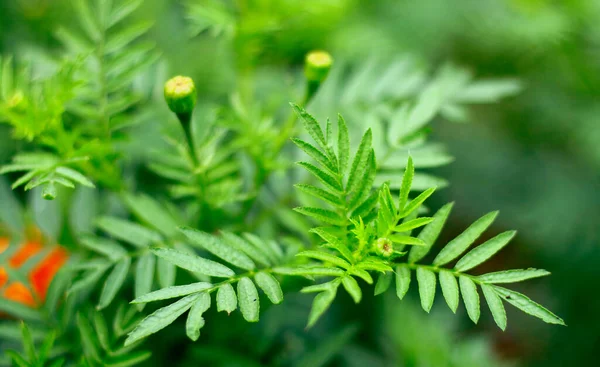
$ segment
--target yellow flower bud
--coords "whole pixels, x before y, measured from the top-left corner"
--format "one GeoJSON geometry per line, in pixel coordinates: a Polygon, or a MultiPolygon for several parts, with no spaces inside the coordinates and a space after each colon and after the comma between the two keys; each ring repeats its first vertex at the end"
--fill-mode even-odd
{"type": "Polygon", "coordinates": [[[165,100],[171,111],[177,114],[191,114],[196,104],[196,89],[193,81],[191,78],[182,76],[177,76],[165,82],[164,91],[165,100]]]}
{"type": "Polygon", "coordinates": [[[305,64],[305,73],[306,79],[310,82],[322,83],[326,78],[332,65],[333,60],[330,54],[324,51],[312,51],[306,55],[305,64]]]}

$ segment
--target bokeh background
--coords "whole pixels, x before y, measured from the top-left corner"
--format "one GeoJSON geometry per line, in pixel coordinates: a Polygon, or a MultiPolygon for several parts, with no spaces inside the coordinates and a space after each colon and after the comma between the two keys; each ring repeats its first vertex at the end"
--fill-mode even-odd
{"type": "MultiPolygon", "coordinates": [[[[488,266],[493,269],[534,266],[552,271],[552,276],[516,287],[563,317],[569,327],[550,326],[510,308],[507,332],[498,331],[488,314],[474,327],[463,312],[454,317],[439,298],[430,316],[418,309],[416,293],[401,303],[393,297],[369,301],[357,308],[347,309],[343,299],[330,311],[338,320],[327,320],[309,333],[318,351],[320,338],[328,332],[328,343],[346,345],[333,365],[359,365],[357,361],[375,366],[483,366],[506,365],[539,366],[596,365],[600,336],[600,300],[597,283],[600,277],[600,3],[596,0],[418,0],[307,0],[239,1],[249,12],[235,26],[239,34],[234,38],[227,37],[234,21],[216,11],[206,24],[190,15],[196,1],[147,0],[136,16],[156,22],[151,34],[163,56],[162,73],[189,74],[197,81],[201,101],[216,103],[226,101],[230,92],[244,83],[244,71],[252,64],[261,74],[266,103],[280,86],[281,70],[299,69],[306,51],[324,48],[333,54],[337,65],[361,65],[366,60],[377,59],[377,65],[409,57],[432,70],[448,62],[467,68],[477,77],[518,77],[523,87],[519,94],[497,103],[481,105],[469,111],[469,124],[435,121],[431,139],[444,143],[456,161],[434,172],[451,183],[433,196],[432,208],[451,200],[457,203],[442,240],[450,239],[482,214],[498,208],[501,214],[492,231],[518,229],[518,238],[488,266]],[[357,334],[352,321],[369,325],[357,334]],[[327,325],[336,325],[333,337],[327,325]]],[[[60,55],[60,44],[53,33],[58,25],[72,23],[67,0],[0,0],[0,53],[38,61],[60,55]]],[[[252,330],[240,340],[240,357],[203,344],[177,359],[183,363],[194,358],[230,358],[233,366],[252,342],[252,330]]],[[[10,137],[8,127],[0,124],[0,163],[5,163],[19,146],[10,137]]],[[[263,322],[295,317],[293,295],[285,315],[269,312],[263,322]]],[[[261,331],[261,337],[291,338],[281,344],[294,345],[293,335],[282,335],[274,328],[261,331]]],[[[271,349],[258,353],[273,361],[281,351],[271,349]]],[[[306,353],[305,366],[316,365],[317,354],[306,353]]],[[[306,316],[298,310],[298,321],[289,323],[302,325],[306,316]]],[[[305,300],[297,299],[298,309],[306,307],[305,300]]],[[[315,109],[324,104],[317,96],[315,109]]],[[[400,89],[405,80],[395,80],[400,89]]]]}

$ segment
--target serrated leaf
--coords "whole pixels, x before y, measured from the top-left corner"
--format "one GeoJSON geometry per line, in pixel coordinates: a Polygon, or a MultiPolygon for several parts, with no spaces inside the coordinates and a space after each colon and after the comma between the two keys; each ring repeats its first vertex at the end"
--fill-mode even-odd
{"type": "Polygon", "coordinates": [[[124,241],[138,247],[146,247],[154,243],[161,241],[161,236],[157,233],[136,223],[114,217],[109,217],[105,216],[100,218],[96,221],[96,225],[101,229],[116,238],[124,241]]]}
{"type": "Polygon", "coordinates": [[[218,312],[225,311],[229,314],[234,311],[237,307],[237,297],[235,293],[234,289],[232,285],[227,283],[219,287],[218,289],[216,298],[217,302],[217,308],[218,312]]]}
{"type": "Polygon", "coordinates": [[[419,234],[418,238],[422,240],[427,246],[412,247],[407,260],[411,263],[415,263],[425,257],[435,242],[439,235],[449,215],[454,204],[452,203],[448,203],[438,210],[433,217],[433,221],[424,227],[419,234]]]}
{"type": "Polygon", "coordinates": [[[467,313],[469,317],[474,323],[478,322],[480,315],[480,303],[476,285],[469,277],[462,275],[459,278],[460,288],[467,313]]]}
{"type": "Polygon", "coordinates": [[[128,337],[125,341],[124,346],[128,346],[139,340],[157,332],[174,322],[178,317],[184,313],[197,301],[200,296],[199,294],[191,294],[168,306],[159,309],[145,318],[137,325],[133,331],[128,334],[128,337]]]}
{"type": "Polygon", "coordinates": [[[306,162],[297,162],[297,164],[305,169],[321,182],[324,186],[333,191],[334,194],[342,194],[343,189],[337,179],[330,173],[310,163],[306,162]]]}
{"type": "Polygon", "coordinates": [[[73,3],[80,24],[87,34],[92,40],[96,41],[100,40],[102,36],[102,32],[98,23],[95,17],[86,0],[77,0],[73,2],[73,3]]]}
{"type": "Polygon", "coordinates": [[[115,34],[111,35],[106,43],[104,50],[106,55],[107,54],[113,53],[121,50],[136,39],[144,34],[149,30],[152,25],[152,22],[143,21],[135,24],[129,25],[115,34]]]}
{"type": "Polygon", "coordinates": [[[393,234],[389,236],[389,239],[395,243],[406,245],[421,246],[426,246],[426,243],[420,239],[414,237],[402,235],[393,234]]]}
{"type": "Polygon", "coordinates": [[[406,217],[412,213],[414,211],[419,208],[424,201],[432,195],[435,190],[435,188],[429,188],[417,196],[415,199],[411,200],[401,213],[400,217],[402,218],[406,217]]]}
{"type": "Polygon", "coordinates": [[[77,328],[79,332],[81,338],[81,342],[83,349],[84,354],[88,357],[96,361],[100,361],[99,352],[97,344],[97,340],[91,326],[89,322],[81,313],[77,313],[76,320],[77,328]]]}
{"type": "Polygon", "coordinates": [[[184,296],[202,291],[210,288],[213,286],[211,283],[203,282],[199,282],[186,285],[172,286],[148,293],[134,299],[131,303],[134,304],[145,303],[174,298],[184,296]]]}
{"type": "Polygon", "coordinates": [[[504,247],[515,235],[517,231],[508,231],[502,233],[487,241],[486,242],[470,251],[457,262],[455,269],[460,272],[465,272],[481,264],[490,258],[504,247]]]}
{"type": "Polygon", "coordinates": [[[349,160],[350,146],[349,135],[346,123],[342,116],[338,114],[338,161],[339,167],[338,172],[343,176],[347,168],[349,160]]]}
{"type": "Polygon", "coordinates": [[[313,301],[308,321],[307,328],[311,328],[325,312],[328,309],[335,298],[337,290],[337,285],[336,287],[332,287],[327,290],[320,293],[316,295],[313,301]]]}
{"type": "Polygon", "coordinates": [[[414,175],[414,166],[413,161],[411,156],[409,155],[406,167],[404,174],[402,178],[402,182],[400,186],[399,199],[399,209],[401,213],[403,212],[405,207],[408,200],[408,195],[409,195],[414,175]]]}
{"type": "Polygon", "coordinates": [[[95,184],[82,174],[77,171],[67,167],[57,167],[55,171],[58,174],[68,179],[78,183],[84,186],[90,187],[91,188],[95,188],[95,184]]]}
{"type": "Polygon", "coordinates": [[[336,172],[337,167],[333,166],[333,165],[329,158],[315,147],[312,145],[300,139],[292,138],[292,142],[302,150],[309,156],[319,163],[324,167],[329,170],[332,175],[336,172]]]}
{"type": "Polygon", "coordinates": [[[377,282],[375,286],[374,295],[376,296],[385,292],[388,290],[391,284],[393,277],[393,273],[391,272],[387,272],[379,275],[377,282]]]}
{"type": "Polygon", "coordinates": [[[108,276],[105,282],[101,293],[99,302],[97,306],[98,309],[102,309],[108,306],[112,301],[116,295],[121,288],[125,280],[130,267],[131,261],[131,257],[125,257],[120,260],[116,264],[113,269],[108,276]]]}
{"type": "Polygon", "coordinates": [[[426,217],[420,217],[422,218],[418,218],[406,221],[399,225],[394,228],[395,233],[396,232],[405,232],[410,231],[413,229],[426,225],[430,223],[434,220],[434,218],[426,217]]]}
{"type": "Polygon", "coordinates": [[[349,276],[344,276],[342,279],[342,283],[347,292],[348,292],[354,301],[355,303],[359,303],[362,297],[362,292],[357,282],[353,277],[349,276]]]}
{"type": "Polygon", "coordinates": [[[283,300],[283,293],[279,283],[275,277],[268,273],[262,272],[258,272],[254,277],[257,285],[262,289],[269,299],[273,304],[280,304],[283,300]]]}
{"type": "MultiPolygon", "coordinates": [[[[136,298],[140,297],[151,292],[153,283],[155,270],[156,266],[156,258],[153,254],[148,253],[141,255],[136,265],[136,274],[135,279],[134,294],[136,298]]],[[[143,307],[143,306],[137,307],[140,311],[143,307]]]]}
{"type": "Polygon", "coordinates": [[[141,220],[159,231],[169,238],[177,236],[177,223],[160,204],[150,197],[146,195],[137,195],[125,194],[123,197],[124,201],[130,210],[141,220]]]}
{"type": "Polygon", "coordinates": [[[489,285],[483,284],[481,287],[485,298],[494,320],[497,325],[500,329],[504,331],[507,325],[507,319],[505,309],[503,305],[502,301],[498,294],[494,291],[493,287],[489,285]]]}
{"type": "Polygon", "coordinates": [[[419,293],[421,301],[421,305],[423,309],[428,313],[431,309],[435,297],[436,287],[436,277],[434,272],[425,268],[418,267],[416,272],[417,280],[419,288],[419,293]]]}
{"type": "Polygon", "coordinates": [[[164,259],[173,264],[179,267],[187,270],[193,272],[210,276],[219,277],[231,277],[235,275],[233,271],[227,267],[214,261],[205,259],[195,255],[193,255],[176,250],[164,248],[154,248],[150,250],[157,256],[164,259]]]}
{"type": "MultiPolygon", "coordinates": [[[[110,361],[104,361],[104,367],[128,367],[140,364],[151,357],[152,353],[149,351],[133,351],[133,352],[111,358],[110,361]]],[[[49,366],[52,367],[59,367],[57,366],[49,366]]]]}
{"type": "Polygon", "coordinates": [[[457,281],[454,275],[450,271],[446,270],[441,270],[439,273],[439,280],[443,295],[450,309],[455,313],[458,307],[459,301],[459,290],[457,281]]]}
{"type": "Polygon", "coordinates": [[[143,2],[143,0],[128,0],[126,1],[118,2],[118,5],[114,7],[108,18],[109,22],[108,23],[108,27],[112,26],[120,21],[125,18],[138,8],[143,2]]]}
{"type": "Polygon", "coordinates": [[[316,259],[333,264],[342,268],[347,269],[352,265],[346,261],[327,252],[311,250],[303,251],[295,255],[297,256],[306,257],[316,259]]]}
{"type": "Polygon", "coordinates": [[[316,120],[302,108],[295,104],[291,104],[293,109],[303,122],[304,128],[311,136],[320,147],[325,151],[327,147],[327,143],[325,137],[321,128],[316,120]]]}
{"type": "Polygon", "coordinates": [[[354,193],[350,197],[348,205],[348,210],[352,212],[353,217],[359,216],[364,217],[366,213],[372,209],[377,201],[378,195],[376,191],[371,194],[373,184],[377,171],[377,166],[374,152],[372,149],[368,159],[368,163],[364,173],[354,193]]]}
{"type": "Polygon", "coordinates": [[[353,256],[351,252],[348,248],[346,244],[341,241],[325,227],[318,227],[310,230],[310,232],[317,234],[321,238],[326,241],[328,247],[330,247],[336,250],[350,262],[354,262],[353,256]]]}
{"type": "Polygon", "coordinates": [[[277,267],[272,269],[273,272],[277,274],[288,275],[311,276],[342,276],[344,273],[344,271],[338,268],[324,267],[297,267],[291,268],[281,267],[277,267]]]}
{"type": "Polygon", "coordinates": [[[496,272],[489,273],[478,276],[479,281],[486,283],[496,284],[520,282],[526,280],[540,277],[550,275],[551,273],[545,270],[541,269],[527,268],[529,269],[520,269],[508,270],[496,272]]]}
{"type": "Polygon", "coordinates": [[[406,266],[402,265],[398,265],[396,268],[396,293],[399,299],[402,300],[408,291],[410,285],[411,279],[411,273],[410,269],[406,266]]]}
{"type": "Polygon", "coordinates": [[[123,257],[127,254],[127,251],[117,243],[113,241],[104,238],[100,238],[88,236],[80,238],[80,243],[85,247],[91,250],[103,255],[107,257],[113,261],[115,261],[123,257]]]}
{"type": "Polygon", "coordinates": [[[459,235],[448,243],[440,252],[432,263],[437,266],[443,265],[457,258],[490,226],[498,214],[496,210],[487,214],[480,218],[459,235]]]}
{"type": "Polygon", "coordinates": [[[346,193],[350,194],[354,192],[359,184],[359,181],[362,176],[362,173],[367,169],[369,161],[369,157],[371,153],[372,135],[371,129],[368,129],[365,133],[362,138],[358,149],[355,156],[348,176],[348,180],[346,186],[346,193]]]}
{"type": "Polygon", "coordinates": [[[260,251],[256,247],[249,243],[244,239],[232,233],[224,231],[221,231],[221,234],[225,242],[239,251],[241,251],[257,262],[263,265],[268,266],[271,264],[270,260],[260,251]]]}
{"type": "Polygon", "coordinates": [[[336,207],[344,207],[345,203],[337,196],[328,191],[319,188],[312,185],[302,184],[296,184],[295,187],[301,191],[312,196],[320,199],[336,207]]]}
{"type": "Polygon", "coordinates": [[[204,232],[192,228],[180,227],[179,229],[189,240],[205,249],[214,255],[230,263],[231,264],[246,270],[251,270],[255,269],[255,264],[247,255],[240,251],[219,240],[219,239],[204,232]]]}
{"type": "Polygon", "coordinates": [[[177,268],[175,265],[161,258],[157,258],[157,274],[158,282],[161,287],[169,287],[175,284],[177,268]]]}
{"type": "Polygon", "coordinates": [[[254,284],[250,279],[246,277],[242,277],[238,282],[237,289],[239,308],[245,320],[249,322],[258,322],[259,318],[259,301],[258,292],[254,284]]]}
{"type": "Polygon", "coordinates": [[[492,286],[495,292],[501,296],[505,300],[526,313],[541,319],[542,320],[547,323],[562,325],[566,325],[563,320],[544,307],[528,298],[528,297],[520,293],[498,286],[492,286]]]}
{"type": "Polygon", "coordinates": [[[196,341],[200,335],[200,329],[204,326],[205,322],[202,316],[210,307],[211,303],[211,296],[207,293],[203,292],[198,294],[198,298],[191,307],[186,321],[186,334],[192,341],[196,341]]]}
{"type": "Polygon", "coordinates": [[[373,280],[371,276],[366,270],[357,267],[353,267],[348,270],[348,274],[356,276],[362,279],[369,284],[373,284],[373,280]]]}
{"type": "Polygon", "coordinates": [[[328,210],[319,208],[309,207],[298,207],[293,210],[299,213],[316,219],[325,223],[333,225],[342,226],[346,224],[345,219],[341,217],[338,213],[328,210]]]}

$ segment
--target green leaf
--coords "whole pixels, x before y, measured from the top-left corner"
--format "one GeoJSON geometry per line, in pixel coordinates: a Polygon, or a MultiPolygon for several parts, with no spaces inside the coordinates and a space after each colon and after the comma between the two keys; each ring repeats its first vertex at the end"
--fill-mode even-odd
{"type": "Polygon", "coordinates": [[[480,303],[476,285],[469,277],[462,275],[459,278],[460,288],[467,313],[469,317],[474,323],[478,322],[480,315],[480,303]]]}
{"type": "Polygon", "coordinates": [[[398,265],[396,268],[396,293],[399,299],[402,300],[406,294],[409,288],[411,280],[411,271],[407,266],[403,265],[398,265]]]}
{"type": "Polygon", "coordinates": [[[517,231],[508,231],[500,234],[480,245],[469,252],[457,262],[455,269],[460,272],[465,272],[479,265],[487,260],[504,247],[515,235],[517,231]]]}
{"type": "Polygon", "coordinates": [[[154,231],[129,221],[114,217],[109,217],[105,216],[100,218],[96,221],[96,225],[105,232],[116,238],[138,247],[146,247],[150,245],[161,241],[161,236],[154,231]]]}
{"type": "Polygon", "coordinates": [[[143,0],[128,0],[124,1],[119,1],[110,14],[108,20],[108,28],[114,25],[120,21],[125,18],[138,8],[143,2],[143,0]]]}
{"type": "Polygon", "coordinates": [[[342,276],[344,273],[344,271],[338,268],[322,267],[299,267],[289,268],[281,267],[277,267],[272,269],[273,272],[277,274],[288,275],[311,276],[342,276]]]}
{"type": "Polygon", "coordinates": [[[305,129],[322,149],[326,151],[327,143],[325,137],[321,128],[316,120],[302,108],[295,104],[291,104],[293,109],[302,121],[305,129]]]}
{"type": "Polygon", "coordinates": [[[349,276],[344,276],[342,279],[342,283],[347,292],[348,292],[354,301],[355,303],[359,303],[362,297],[362,292],[357,282],[353,277],[349,276]]]}
{"type": "Polygon", "coordinates": [[[85,247],[91,250],[103,255],[107,257],[112,261],[116,261],[123,257],[127,255],[127,251],[117,243],[109,239],[93,237],[89,236],[85,236],[80,239],[80,243],[85,247]]]}
{"type": "Polygon", "coordinates": [[[125,194],[123,197],[124,202],[133,213],[145,223],[151,226],[170,238],[177,236],[177,222],[169,215],[167,210],[156,202],[155,200],[146,195],[137,195],[125,194]]]}
{"type": "Polygon", "coordinates": [[[255,261],[263,265],[268,266],[271,264],[268,258],[260,251],[254,246],[248,242],[244,239],[232,233],[224,231],[221,231],[221,234],[225,242],[239,251],[242,251],[255,261]]]}
{"type": "Polygon", "coordinates": [[[362,279],[369,284],[373,284],[373,280],[371,276],[366,270],[362,269],[357,267],[353,267],[348,270],[348,274],[356,276],[362,279]]]}
{"type": "Polygon", "coordinates": [[[204,326],[205,322],[202,316],[210,307],[211,303],[211,296],[207,293],[203,292],[199,294],[198,293],[198,297],[194,304],[191,306],[186,323],[186,334],[192,341],[196,341],[200,335],[200,329],[204,326]]]}
{"type": "Polygon", "coordinates": [[[180,227],[179,230],[193,243],[200,246],[216,256],[242,269],[251,270],[255,269],[255,264],[247,255],[240,251],[219,240],[219,239],[204,232],[190,228],[180,227]]]}
{"type": "Polygon", "coordinates": [[[393,234],[389,236],[389,239],[396,243],[407,245],[422,246],[426,246],[426,243],[420,239],[414,237],[402,235],[393,234]]]}
{"type": "Polygon", "coordinates": [[[11,350],[5,350],[5,354],[10,357],[13,362],[14,363],[19,367],[31,367],[31,365],[20,355],[15,351],[11,350]]]}
{"type": "Polygon", "coordinates": [[[346,193],[350,194],[354,192],[359,185],[361,176],[362,178],[362,173],[367,169],[371,152],[372,138],[372,134],[371,129],[368,129],[363,136],[360,143],[359,147],[355,156],[348,176],[348,180],[346,186],[346,193]]]}
{"type": "Polygon", "coordinates": [[[528,297],[520,293],[498,286],[492,286],[495,292],[501,296],[505,300],[524,312],[540,319],[547,323],[562,325],[566,325],[563,320],[544,307],[528,298],[528,297]]]}
{"type": "Polygon", "coordinates": [[[106,351],[110,351],[110,339],[106,322],[101,312],[95,312],[93,317],[95,332],[99,342],[100,346],[106,351]]]}
{"type": "Polygon", "coordinates": [[[498,212],[496,211],[485,215],[476,221],[457,237],[452,240],[444,247],[433,261],[433,265],[438,266],[444,265],[460,256],[492,223],[498,214],[498,212]]]}
{"type": "Polygon", "coordinates": [[[337,288],[337,284],[330,283],[329,289],[318,294],[314,298],[308,320],[307,328],[311,328],[325,312],[330,306],[336,296],[337,288]]]}
{"type": "Polygon", "coordinates": [[[385,293],[389,288],[391,284],[393,277],[393,273],[391,272],[387,272],[379,275],[377,282],[375,286],[374,295],[376,296],[385,293]]]}
{"type": "Polygon", "coordinates": [[[410,231],[413,229],[423,226],[432,222],[435,218],[425,217],[421,217],[404,222],[394,228],[395,233],[396,232],[405,232],[410,231]]]}
{"type": "Polygon", "coordinates": [[[30,331],[25,322],[21,321],[20,326],[21,327],[22,341],[25,352],[27,355],[29,360],[34,362],[37,358],[33,341],[30,331]]]}
{"type": "Polygon", "coordinates": [[[100,361],[99,352],[97,344],[97,340],[94,332],[89,322],[81,313],[77,313],[76,319],[77,327],[81,338],[81,342],[83,349],[84,353],[87,357],[92,359],[96,361],[100,361]]]}
{"type": "Polygon", "coordinates": [[[216,298],[217,302],[217,308],[218,312],[225,311],[229,314],[237,308],[237,297],[234,290],[233,286],[228,283],[219,287],[218,289],[216,298]]]}
{"type": "Polygon", "coordinates": [[[297,207],[293,209],[293,210],[301,214],[311,217],[328,224],[340,226],[344,226],[346,223],[345,219],[340,216],[339,214],[329,210],[319,208],[309,207],[297,207]]]}
{"type": "Polygon", "coordinates": [[[483,284],[481,286],[485,298],[492,315],[495,322],[501,330],[505,331],[507,324],[507,319],[505,309],[503,305],[502,301],[498,294],[495,292],[493,287],[489,285],[483,284]]]}
{"type": "Polygon", "coordinates": [[[138,297],[130,302],[133,304],[146,303],[156,301],[169,299],[188,295],[194,293],[200,292],[204,290],[208,289],[212,287],[212,283],[202,282],[199,282],[186,285],[172,286],[165,288],[149,293],[143,295],[138,297]]]}
{"type": "Polygon", "coordinates": [[[353,212],[351,216],[355,217],[359,216],[363,217],[375,206],[378,197],[378,193],[374,191],[371,195],[373,184],[377,171],[377,166],[374,152],[372,149],[369,154],[367,166],[363,175],[355,191],[350,197],[348,205],[348,210],[353,212]]]}
{"type": "Polygon", "coordinates": [[[301,191],[307,194],[320,199],[336,207],[343,208],[345,204],[338,196],[334,195],[330,192],[314,186],[305,184],[296,184],[295,187],[301,191]]]}
{"type": "Polygon", "coordinates": [[[254,277],[257,285],[262,289],[269,299],[273,304],[280,304],[283,300],[283,293],[279,283],[275,277],[268,273],[262,272],[258,272],[254,277]]]}
{"type": "Polygon", "coordinates": [[[407,260],[411,263],[415,263],[425,257],[437,239],[450,213],[454,203],[448,203],[438,210],[433,217],[433,221],[424,227],[419,234],[418,238],[425,242],[426,246],[412,247],[407,260]]]}
{"type": "Polygon", "coordinates": [[[238,301],[241,313],[246,321],[251,322],[258,322],[259,318],[259,299],[258,292],[254,284],[250,279],[246,277],[242,277],[238,282],[237,289],[238,297],[238,301]]]}
{"type": "MultiPolygon", "coordinates": [[[[151,292],[154,276],[156,265],[156,258],[153,254],[148,253],[141,255],[136,265],[136,271],[134,293],[136,299],[142,296],[151,292]]],[[[141,305],[137,308],[140,310],[144,307],[141,305]]]]}
{"type": "Polygon", "coordinates": [[[96,42],[102,38],[102,32],[101,28],[96,19],[92,10],[89,6],[87,0],[75,0],[73,3],[80,24],[89,37],[96,42]]]}
{"type": "Polygon", "coordinates": [[[432,195],[435,190],[435,188],[429,188],[416,197],[415,199],[411,200],[401,213],[402,213],[400,217],[403,218],[409,215],[418,208],[419,208],[424,201],[432,195]]]}
{"type": "Polygon", "coordinates": [[[58,174],[68,179],[78,183],[84,186],[86,186],[91,188],[95,188],[95,184],[86,177],[77,171],[67,167],[59,167],[54,171],[58,174]]]}
{"type": "MultiPolygon", "coordinates": [[[[360,330],[357,324],[351,324],[345,325],[339,330],[334,331],[333,334],[329,334],[320,339],[318,344],[309,350],[304,351],[297,362],[293,363],[295,367],[317,367],[330,366],[336,356],[342,356],[347,347],[352,348],[350,343],[360,330]]],[[[344,359],[348,360],[349,358],[353,359],[353,363],[349,363],[346,365],[361,366],[366,366],[370,364],[366,363],[362,364],[348,355],[344,355],[344,359]]]]}
{"type": "Polygon", "coordinates": [[[144,34],[151,28],[152,24],[151,22],[143,21],[133,24],[129,25],[115,34],[111,36],[105,46],[105,54],[113,53],[121,50],[136,39],[144,34]]]}
{"type": "Polygon", "coordinates": [[[439,280],[443,295],[450,309],[455,313],[458,307],[459,301],[459,290],[457,281],[454,275],[450,271],[446,270],[441,270],[439,273],[439,280]]]}
{"type": "Polygon", "coordinates": [[[349,159],[350,151],[350,145],[348,129],[345,121],[342,116],[338,114],[338,155],[339,159],[338,161],[339,167],[338,172],[343,176],[347,168],[349,159]]]}
{"type": "Polygon", "coordinates": [[[335,176],[321,169],[310,163],[306,162],[297,162],[298,165],[304,168],[315,177],[326,187],[331,190],[336,194],[342,194],[343,189],[335,176]]]}
{"type": "Polygon", "coordinates": [[[236,274],[230,269],[222,264],[193,255],[176,250],[165,248],[154,248],[150,250],[157,256],[179,267],[187,270],[193,272],[210,276],[219,277],[231,277],[236,274]]]}
{"type": "Polygon", "coordinates": [[[344,260],[329,253],[323,251],[307,250],[308,251],[303,251],[295,255],[301,257],[306,257],[320,260],[324,262],[328,262],[337,266],[347,269],[352,265],[344,260]]]}
{"type": "Polygon", "coordinates": [[[127,276],[130,267],[131,261],[131,257],[124,257],[115,265],[113,269],[108,276],[105,282],[101,293],[99,302],[96,309],[102,309],[108,306],[112,301],[118,292],[121,288],[127,276]]]}
{"type": "Polygon", "coordinates": [[[312,145],[300,139],[292,138],[291,140],[302,150],[309,156],[319,163],[324,167],[329,170],[332,174],[336,172],[337,167],[333,166],[329,158],[316,148],[312,145]]]}
{"type": "Polygon", "coordinates": [[[128,337],[125,341],[124,346],[128,346],[139,340],[157,332],[174,322],[177,318],[188,310],[199,298],[201,294],[191,294],[168,306],[159,309],[142,320],[133,331],[128,334],[128,337]]]}
{"type": "Polygon", "coordinates": [[[158,282],[161,287],[169,287],[174,285],[176,279],[177,267],[173,264],[162,258],[158,258],[157,263],[157,272],[158,282]]]}
{"type": "Polygon", "coordinates": [[[404,175],[403,176],[399,194],[399,209],[401,213],[403,212],[405,207],[408,200],[408,195],[409,195],[414,175],[414,166],[413,161],[411,156],[409,155],[404,175]]]}
{"type": "Polygon", "coordinates": [[[541,269],[527,268],[529,269],[520,269],[508,270],[496,272],[489,273],[478,276],[479,281],[486,283],[498,284],[507,283],[511,283],[520,282],[526,280],[540,277],[550,275],[551,273],[545,270],[541,269]]]}
{"type": "Polygon", "coordinates": [[[422,307],[426,312],[430,312],[435,297],[436,287],[436,277],[434,272],[425,268],[418,267],[416,273],[422,307]]]}
{"type": "Polygon", "coordinates": [[[346,244],[341,241],[333,234],[329,231],[327,227],[316,227],[309,231],[316,234],[324,240],[325,240],[328,246],[336,250],[350,262],[355,261],[351,252],[348,248],[346,244]]]}
{"type": "Polygon", "coordinates": [[[152,353],[148,351],[135,351],[130,353],[111,358],[109,362],[105,361],[104,364],[105,367],[128,367],[140,364],[151,357],[152,353]]]}

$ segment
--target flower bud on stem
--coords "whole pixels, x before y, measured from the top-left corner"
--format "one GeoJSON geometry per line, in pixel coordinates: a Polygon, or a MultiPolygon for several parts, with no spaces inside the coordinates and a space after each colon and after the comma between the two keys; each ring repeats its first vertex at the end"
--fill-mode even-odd
{"type": "Polygon", "coordinates": [[[184,131],[187,143],[189,147],[192,158],[195,163],[196,159],[191,131],[191,121],[192,115],[196,102],[196,89],[193,81],[191,78],[182,76],[177,76],[165,82],[164,91],[165,99],[170,110],[175,113],[181,124],[184,131]]]}

